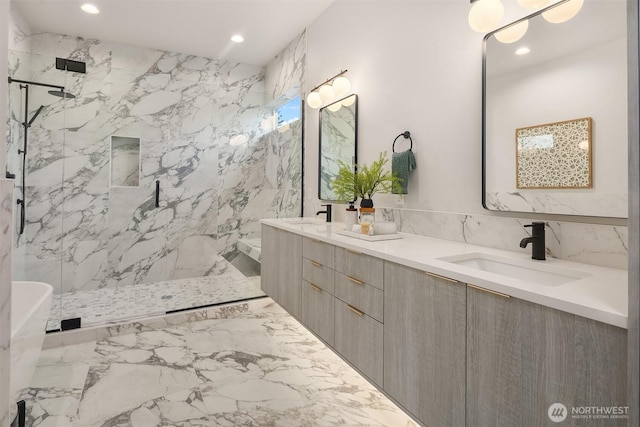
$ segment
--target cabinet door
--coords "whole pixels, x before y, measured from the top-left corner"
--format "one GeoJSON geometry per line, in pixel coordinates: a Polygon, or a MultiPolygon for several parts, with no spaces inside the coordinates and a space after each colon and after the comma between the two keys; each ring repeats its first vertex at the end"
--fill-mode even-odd
{"type": "Polygon", "coordinates": [[[561,402],[567,409],[568,415],[561,425],[582,425],[611,426],[626,425],[626,420],[592,419],[573,419],[571,415],[572,407],[585,406],[626,406],[626,330],[514,298],[506,298],[468,286],[467,367],[467,417],[478,425],[506,426],[523,425],[556,425],[548,416],[549,405],[561,402]]]}
{"type": "Polygon", "coordinates": [[[293,233],[283,231],[279,231],[279,246],[273,250],[277,257],[278,275],[278,289],[276,293],[279,298],[277,302],[290,314],[296,318],[300,318],[302,275],[302,237],[293,233]]]}
{"type": "Polygon", "coordinates": [[[318,286],[308,282],[304,281],[302,287],[302,298],[301,319],[304,324],[326,342],[329,346],[334,346],[334,311],[335,297],[318,286]]]}
{"type": "Polygon", "coordinates": [[[375,383],[382,387],[383,373],[383,325],[356,307],[347,304],[335,298],[335,350],[354,366],[375,383]]]}
{"type": "Polygon", "coordinates": [[[334,253],[335,247],[330,244],[306,237],[303,237],[303,246],[302,251],[304,257],[329,268],[334,269],[334,253]]]}
{"type": "MultiPolygon", "coordinates": [[[[384,390],[427,426],[465,426],[465,361],[466,285],[461,283],[429,275],[424,272],[385,261],[384,290],[384,390]]],[[[485,425],[474,421],[473,425],[485,425]]]]}
{"type": "Polygon", "coordinates": [[[382,259],[367,255],[359,252],[344,248],[335,247],[335,270],[346,275],[376,287],[381,290],[384,290],[383,273],[384,262],[382,259]]]}
{"type": "Polygon", "coordinates": [[[372,286],[368,285],[363,282],[340,273],[335,272],[335,290],[334,295],[338,298],[347,303],[359,308],[367,314],[380,322],[383,322],[383,296],[384,292],[372,286]]]}
{"type": "Polygon", "coordinates": [[[267,295],[276,301],[281,297],[278,293],[279,287],[278,273],[279,263],[278,259],[279,249],[279,231],[273,227],[263,224],[261,227],[261,243],[262,247],[261,260],[261,288],[267,295]]]}

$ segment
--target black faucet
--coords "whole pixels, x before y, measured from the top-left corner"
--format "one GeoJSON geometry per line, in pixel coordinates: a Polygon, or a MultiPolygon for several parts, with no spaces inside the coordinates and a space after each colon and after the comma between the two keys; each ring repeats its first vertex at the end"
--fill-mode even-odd
{"type": "Polygon", "coordinates": [[[528,237],[521,240],[520,245],[521,248],[525,248],[530,243],[532,243],[532,259],[537,260],[545,260],[545,247],[546,249],[545,240],[545,222],[534,222],[531,224],[524,225],[524,227],[532,227],[532,233],[531,237],[528,237]]]}
{"type": "Polygon", "coordinates": [[[317,212],[316,215],[322,214],[326,214],[326,222],[330,223],[332,220],[332,206],[331,204],[327,204],[325,205],[320,205],[326,207],[326,210],[317,212]]]}

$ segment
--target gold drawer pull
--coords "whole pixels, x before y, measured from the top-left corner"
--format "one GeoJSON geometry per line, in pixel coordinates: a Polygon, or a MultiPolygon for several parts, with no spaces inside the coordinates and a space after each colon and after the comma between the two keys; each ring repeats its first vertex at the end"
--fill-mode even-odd
{"type": "Polygon", "coordinates": [[[364,285],[364,282],[360,280],[354,278],[350,276],[346,276],[348,280],[359,285],[364,285]]]}
{"type": "Polygon", "coordinates": [[[316,291],[321,292],[323,291],[322,288],[319,287],[313,284],[309,283],[309,286],[316,291]]]}
{"type": "Polygon", "coordinates": [[[425,271],[425,274],[432,277],[439,279],[440,279],[454,283],[460,283],[458,282],[460,281],[453,279],[443,276],[433,273],[425,271]]]}
{"type": "Polygon", "coordinates": [[[363,253],[361,252],[347,248],[345,248],[346,251],[357,255],[361,255],[363,253]]]}
{"type": "Polygon", "coordinates": [[[491,290],[487,289],[477,286],[470,284],[468,284],[468,286],[474,289],[488,293],[505,298],[511,298],[511,296],[506,294],[491,290]]]}
{"type": "Polygon", "coordinates": [[[312,260],[310,260],[311,264],[316,267],[320,267],[324,266],[322,264],[312,260]]]}
{"type": "Polygon", "coordinates": [[[362,311],[356,308],[349,304],[347,304],[348,309],[349,309],[353,312],[359,315],[359,316],[363,316],[365,313],[362,311]]]}

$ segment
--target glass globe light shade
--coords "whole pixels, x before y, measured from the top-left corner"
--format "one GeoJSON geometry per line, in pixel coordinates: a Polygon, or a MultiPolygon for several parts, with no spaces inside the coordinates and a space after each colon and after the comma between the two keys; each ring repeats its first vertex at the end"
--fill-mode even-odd
{"type": "Polygon", "coordinates": [[[348,94],[351,89],[351,83],[346,77],[340,76],[334,80],[332,86],[334,90],[337,97],[341,97],[348,94]]]}
{"type": "Polygon", "coordinates": [[[309,94],[307,98],[307,103],[311,108],[316,109],[320,107],[323,103],[323,101],[319,93],[314,91],[309,94]]]}
{"type": "Polygon", "coordinates": [[[488,32],[498,26],[504,15],[504,7],[500,0],[477,0],[472,6],[468,16],[469,24],[474,31],[482,33],[488,32]]]}
{"type": "Polygon", "coordinates": [[[348,107],[354,104],[356,100],[356,96],[354,95],[352,95],[342,100],[342,105],[346,107],[348,107]]]}
{"type": "Polygon", "coordinates": [[[494,34],[497,40],[501,42],[506,44],[513,43],[519,40],[524,36],[528,29],[529,24],[528,20],[524,21],[506,28],[494,34]]]}
{"type": "Polygon", "coordinates": [[[340,110],[342,106],[342,104],[341,102],[337,102],[328,106],[327,108],[329,111],[336,112],[340,110]]]}
{"type": "Polygon", "coordinates": [[[527,9],[538,9],[543,7],[549,4],[551,0],[518,0],[519,5],[524,8],[527,9]]]}
{"type": "Polygon", "coordinates": [[[574,17],[581,9],[585,0],[570,0],[569,2],[562,4],[547,11],[542,13],[543,18],[547,21],[551,23],[562,23],[567,21],[574,17]]]}
{"type": "Polygon", "coordinates": [[[320,97],[324,102],[327,102],[332,100],[336,97],[335,92],[332,86],[328,84],[324,84],[324,85],[320,87],[319,91],[320,97]]]}

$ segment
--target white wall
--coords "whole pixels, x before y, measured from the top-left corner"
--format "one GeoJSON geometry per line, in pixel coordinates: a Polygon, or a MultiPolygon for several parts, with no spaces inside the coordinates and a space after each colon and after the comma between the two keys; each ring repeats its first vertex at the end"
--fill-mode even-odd
{"type": "Polygon", "coordinates": [[[515,138],[513,130],[518,128],[591,116],[594,120],[592,134],[593,139],[594,181],[592,190],[579,190],[583,193],[626,193],[627,183],[627,99],[626,66],[620,66],[620,58],[626,58],[626,41],[621,39],[520,72],[494,78],[488,88],[493,95],[487,111],[487,122],[494,125],[498,116],[501,126],[489,126],[487,134],[491,149],[487,151],[487,164],[492,172],[488,174],[487,187],[489,191],[515,191],[515,138]],[[562,94],[563,102],[559,103],[552,102],[558,94],[562,94]],[[593,99],[599,100],[594,105],[593,99]]]}
{"type": "MultiPolygon", "coordinates": [[[[482,35],[470,29],[467,18],[470,7],[468,1],[417,1],[407,0],[385,1],[343,1],[336,2],[308,27],[307,91],[343,69],[349,69],[347,75],[353,84],[353,92],[359,94],[358,154],[360,163],[373,161],[381,150],[391,152],[392,142],[399,133],[408,130],[412,133],[418,168],[410,177],[408,194],[402,202],[399,196],[375,195],[375,206],[446,212],[505,216],[505,214],[484,210],[482,206],[482,138],[481,133],[482,35]]],[[[318,133],[318,111],[307,107],[305,141],[305,215],[313,215],[320,205],[317,195],[318,133]]],[[[521,8],[515,1],[504,1],[505,13],[501,26],[532,13],[521,8]]],[[[623,224],[621,220],[567,217],[567,221],[623,224]]],[[[342,209],[336,209],[338,220],[342,209]]]]}
{"type": "MultiPolygon", "coordinates": [[[[418,168],[410,177],[409,193],[405,198],[404,208],[458,212],[483,212],[481,201],[481,81],[482,35],[472,31],[467,22],[469,3],[448,1],[430,2],[402,1],[336,2],[308,28],[308,55],[307,84],[308,90],[344,68],[350,70],[347,74],[353,85],[353,92],[359,95],[358,152],[359,162],[369,163],[377,157],[380,151],[388,151],[390,156],[393,139],[404,130],[411,131],[418,168]]],[[[319,204],[317,198],[318,110],[307,109],[305,152],[305,198],[306,214],[314,214],[319,204]]],[[[375,196],[376,206],[397,206],[398,196],[375,196]]]]}

